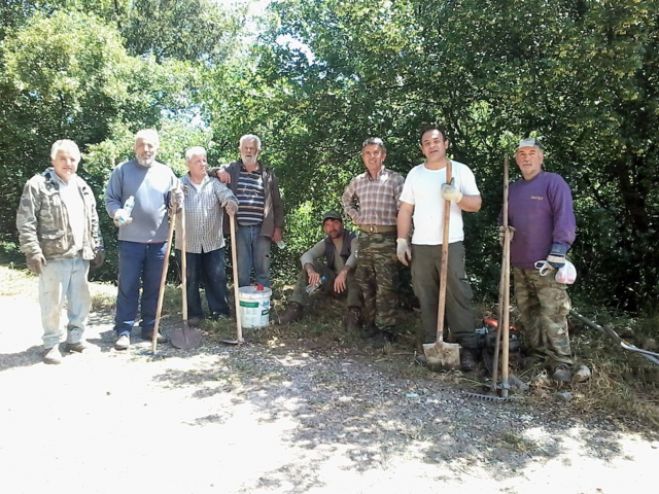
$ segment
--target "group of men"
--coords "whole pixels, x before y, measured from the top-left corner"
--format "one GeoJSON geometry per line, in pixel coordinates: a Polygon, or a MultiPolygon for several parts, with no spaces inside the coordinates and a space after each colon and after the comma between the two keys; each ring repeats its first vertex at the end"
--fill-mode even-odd
{"type": "MultiPolygon", "coordinates": [[[[426,160],[412,169],[405,178],[384,166],[387,151],[381,138],[364,140],[361,155],[366,171],[351,180],[340,201],[358,234],[344,228],[342,215],[332,211],[323,215],[322,224],[326,237],[302,255],[300,276],[280,322],[287,323],[300,318],[312,290],[347,296],[346,326],[351,330],[362,328],[365,335],[391,341],[399,334],[398,262],[411,267],[413,290],[420,303],[422,330],[417,336],[417,346],[435,341],[444,207],[450,205],[446,317],[451,339],[461,345],[461,368],[471,370],[476,366],[480,339],[474,328],[479,326],[466,273],[462,212],[478,212],[483,202],[470,167],[447,157],[449,142],[444,128],[433,126],[422,130],[419,145],[426,160]]],[[[156,161],[160,138],[155,130],[140,130],[135,136],[135,158],[114,168],[106,190],[106,210],[118,228],[118,293],[115,319],[116,349],[127,350],[139,307],[142,338],[153,338],[157,301],[170,224],[178,214],[186,214],[186,232],[177,229],[176,248],[180,257],[185,233],[190,322],[196,323],[204,317],[198,288],[205,285],[210,319],[228,317],[224,255],[225,212],[237,225],[238,286],[256,283],[270,287],[270,251],[272,243],[281,241],[284,213],[276,175],[258,161],[262,143],[256,135],[244,135],[239,142],[240,160],[209,171],[205,149],[196,146],[185,151],[188,173],[179,180],[169,167],[156,161]]],[[[87,276],[89,267],[102,265],[104,255],[94,198],[88,185],[76,173],[81,154],[73,141],[61,140],[51,146],[51,168],[27,181],[17,215],[20,243],[29,267],[39,275],[45,363],[61,363],[59,315],[65,299],[68,303],[67,351],[81,352],[86,348],[83,331],[90,304],[87,276]]],[[[576,227],[569,186],[559,175],[543,171],[543,151],[538,141],[529,138],[520,142],[515,157],[523,177],[510,186],[509,221],[512,235],[511,254],[516,293],[527,349],[550,365],[555,378],[565,383],[584,370],[574,365],[565,318],[571,306],[565,286],[537,272],[535,261],[544,260],[557,270],[565,263],[565,256],[575,238],[576,227]]]]}

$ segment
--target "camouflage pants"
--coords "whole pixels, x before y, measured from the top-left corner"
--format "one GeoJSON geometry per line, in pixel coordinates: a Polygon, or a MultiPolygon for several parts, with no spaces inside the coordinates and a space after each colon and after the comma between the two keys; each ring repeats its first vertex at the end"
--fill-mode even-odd
{"type": "MultiPolygon", "coordinates": [[[[318,261],[313,263],[315,270],[327,279],[316,292],[328,296],[335,296],[339,298],[345,297],[349,308],[361,309],[360,292],[359,286],[356,281],[354,271],[349,271],[346,278],[346,290],[340,294],[335,293],[333,289],[336,273],[332,270],[324,263],[318,261]]],[[[293,293],[289,299],[292,302],[298,303],[302,306],[308,306],[310,297],[306,291],[308,284],[308,275],[303,268],[299,273],[293,293]]]]}
{"type": "Polygon", "coordinates": [[[356,269],[356,278],[363,297],[363,305],[362,314],[365,328],[374,323],[379,329],[390,331],[394,330],[397,323],[398,297],[395,288],[398,284],[398,261],[396,255],[396,234],[368,233],[360,232],[359,237],[358,263],[356,269]]]}
{"type": "Polygon", "coordinates": [[[522,344],[526,351],[536,354],[546,359],[547,364],[554,366],[561,363],[572,365],[573,363],[568,332],[567,317],[571,307],[570,299],[567,293],[567,286],[556,282],[553,275],[541,276],[537,270],[529,269],[513,268],[515,296],[520,315],[522,326],[522,344]]]}

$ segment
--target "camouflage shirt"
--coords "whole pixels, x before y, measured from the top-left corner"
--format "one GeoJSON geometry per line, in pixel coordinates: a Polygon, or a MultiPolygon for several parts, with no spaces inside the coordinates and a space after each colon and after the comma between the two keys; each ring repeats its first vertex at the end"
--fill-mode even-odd
{"type": "MultiPolygon", "coordinates": [[[[33,176],[25,185],[17,212],[16,224],[19,235],[20,249],[28,258],[41,253],[46,259],[75,257],[78,253],[75,247],[73,235],[69,223],[68,213],[59,193],[59,184],[53,168],[48,168],[42,174],[33,176]]],[[[83,259],[90,260],[94,258],[96,252],[103,249],[103,243],[100,231],[95,199],[92,190],[84,180],[75,174],[71,179],[77,186],[83,201],[85,212],[85,224],[82,253],[83,259]]]]}

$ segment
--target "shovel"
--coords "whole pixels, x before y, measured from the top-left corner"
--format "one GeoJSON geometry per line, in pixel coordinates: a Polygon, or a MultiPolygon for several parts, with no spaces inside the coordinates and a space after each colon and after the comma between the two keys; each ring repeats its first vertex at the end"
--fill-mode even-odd
{"type": "Polygon", "coordinates": [[[186,228],[186,218],[184,206],[182,205],[180,213],[181,241],[181,248],[182,308],[183,328],[175,328],[170,335],[170,342],[175,348],[186,350],[197,348],[202,344],[202,334],[200,330],[196,328],[190,328],[188,321],[187,288],[187,251],[186,228]]]}
{"type": "MultiPolygon", "coordinates": [[[[447,343],[443,341],[443,336],[445,317],[446,287],[448,264],[449,234],[450,208],[451,202],[447,200],[444,203],[443,236],[441,249],[442,255],[441,260],[437,328],[437,338],[435,343],[427,344],[423,344],[423,350],[429,367],[458,368],[460,360],[459,356],[460,345],[455,343],[447,343]]],[[[450,183],[451,179],[451,162],[449,159],[446,174],[446,183],[450,183]]]]}
{"type": "Polygon", "coordinates": [[[222,343],[229,345],[240,345],[244,343],[242,332],[240,302],[240,294],[238,282],[238,275],[236,239],[235,215],[229,215],[232,255],[233,282],[235,305],[235,312],[237,331],[236,340],[228,339],[221,340],[222,343]]]}

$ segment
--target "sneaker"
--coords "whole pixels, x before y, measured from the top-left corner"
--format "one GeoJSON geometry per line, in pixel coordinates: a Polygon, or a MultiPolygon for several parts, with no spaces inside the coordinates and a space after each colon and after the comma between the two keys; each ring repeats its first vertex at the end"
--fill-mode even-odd
{"type": "Polygon", "coordinates": [[[585,364],[580,364],[576,366],[574,371],[572,375],[572,382],[577,384],[587,382],[591,377],[591,371],[585,364]]]}
{"type": "Polygon", "coordinates": [[[44,363],[49,364],[61,364],[63,356],[62,355],[59,348],[59,345],[56,345],[51,348],[47,349],[44,353],[43,358],[44,363]]]}
{"type": "Polygon", "coordinates": [[[345,321],[345,325],[346,331],[351,332],[358,332],[360,329],[359,319],[360,321],[361,312],[358,308],[349,308],[346,314],[345,321]]]}
{"type": "MultiPolygon", "coordinates": [[[[153,333],[152,331],[150,332],[142,332],[141,334],[141,338],[146,341],[152,341],[153,337],[153,333]]],[[[167,342],[167,338],[161,333],[159,331],[157,334],[156,341],[158,344],[162,344],[167,342]]]]}
{"type": "Polygon", "coordinates": [[[572,378],[572,372],[567,364],[559,364],[555,369],[552,375],[552,379],[559,383],[569,383],[572,378]]]}
{"type": "Polygon", "coordinates": [[[460,367],[462,371],[469,372],[473,371],[477,366],[477,361],[475,351],[473,350],[462,347],[460,350],[460,367]]]}
{"type": "Polygon", "coordinates": [[[301,318],[302,314],[302,307],[299,303],[291,302],[288,306],[284,312],[279,318],[279,324],[283,325],[285,324],[289,324],[296,321],[301,318]]]}
{"type": "Polygon", "coordinates": [[[119,336],[116,341],[114,347],[117,350],[126,350],[129,348],[130,344],[130,339],[129,335],[125,334],[119,336]]]}
{"type": "Polygon", "coordinates": [[[65,351],[69,353],[81,353],[88,349],[89,345],[84,341],[80,341],[75,343],[71,343],[67,342],[65,345],[65,351]]]}

